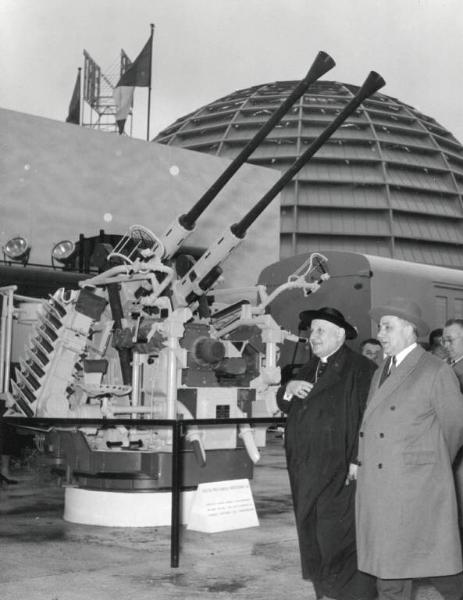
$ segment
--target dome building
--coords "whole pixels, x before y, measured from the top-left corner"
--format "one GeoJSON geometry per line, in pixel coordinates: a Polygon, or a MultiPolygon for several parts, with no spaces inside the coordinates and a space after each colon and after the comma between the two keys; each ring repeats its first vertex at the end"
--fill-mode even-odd
{"type": "MultiPolygon", "coordinates": [[[[401,101],[377,92],[355,111],[281,192],[280,258],[312,251],[335,250],[351,251],[423,263],[463,268],[463,147],[452,134],[434,120],[401,101]]],[[[233,92],[179,119],[158,134],[154,141],[233,159],[255,134],[272,113],[292,91],[298,82],[286,81],[255,86],[233,92]]],[[[304,150],[333,120],[358,90],[357,86],[331,81],[318,81],[299,99],[253,154],[248,162],[285,171],[304,150]]]]}

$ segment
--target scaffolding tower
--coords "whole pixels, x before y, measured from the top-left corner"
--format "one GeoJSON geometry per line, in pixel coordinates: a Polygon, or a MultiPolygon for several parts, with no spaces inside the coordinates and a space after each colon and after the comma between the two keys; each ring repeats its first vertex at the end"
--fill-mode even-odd
{"type": "MultiPolygon", "coordinates": [[[[116,105],[114,99],[114,90],[121,76],[130,66],[131,62],[124,50],[121,50],[120,59],[103,72],[101,68],[84,48],[84,72],[82,96],[83,102],[81,120],[81,126],[108,132],[118,132],[116,121],[116,105]]],[[[128,118],[130,135],[132,132],[132,110],[128,118]]]]}

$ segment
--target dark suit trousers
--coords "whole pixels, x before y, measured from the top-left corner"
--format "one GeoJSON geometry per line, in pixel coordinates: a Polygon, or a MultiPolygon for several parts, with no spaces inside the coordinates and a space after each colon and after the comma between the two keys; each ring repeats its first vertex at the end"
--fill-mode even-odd
{"type": "MultiPolygon", "coordinates": [[[[412,597],[413,579],[399,579],[393,580],[377,579],[378,600],[411,600],[412,597]]],[[[446,600],[463,600],[463,574],[460,573],[455,575],[429,578],[428,580],[442,596],[446,600]]]]}
{"type": "Polygon", "coordinates": [[[463,572],[458,574],[449,576],[428,578],[430,582],[442,596],[446,600],[463,600],[463,572]]]}
{"type": "Polygon", "coordinates": [[[411,600],[412,588],[413,579],[377,579],[378,600],[411,600]]]}

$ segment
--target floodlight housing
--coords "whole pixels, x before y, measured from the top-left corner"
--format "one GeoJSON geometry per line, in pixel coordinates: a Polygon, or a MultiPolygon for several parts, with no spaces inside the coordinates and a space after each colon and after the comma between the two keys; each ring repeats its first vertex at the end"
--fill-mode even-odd
{"type": "Polygon", "coordinates": [[[31,248],[26,238],[22,236],[17,236],[12,238],[4,245],[2,249],[4,254],[4,258],[14,262],[20,262],[26,265],[29,259],[31,248]]]}
{"type": "Polygon", "coordinates": [[[51,257],[53,267],[55,260],[65,266],[67,266],[73,260],[75,256],[77,251],[77,247],[75,243],[69,240],[62,240],[55,244],[52,250],[51,257]]]}
{"type": "Polygon", "coordinates": [[[53,258],[59,262],[65,263],[76,251],[76,247],[75,243],[69,240],[62,240],[56,244],[53,248],[52,253],[53,258]]]}

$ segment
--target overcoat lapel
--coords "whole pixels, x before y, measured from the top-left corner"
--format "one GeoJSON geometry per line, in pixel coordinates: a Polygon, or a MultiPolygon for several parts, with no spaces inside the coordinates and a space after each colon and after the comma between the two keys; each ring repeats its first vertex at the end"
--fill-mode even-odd
{"type": "Polygon", "coordinates": [[[364,415],[364,422],[369,416],[385,399],[394,394],[395,391],[416,367],[418,363],[425,351],[421,346],[416,346],[397,367],[394,367],[390,374],[379,388],[380,375],[384,366],[384,362],[378,369],[378,372],[376,373],[372,382],[366,409],[364,415]]]}

